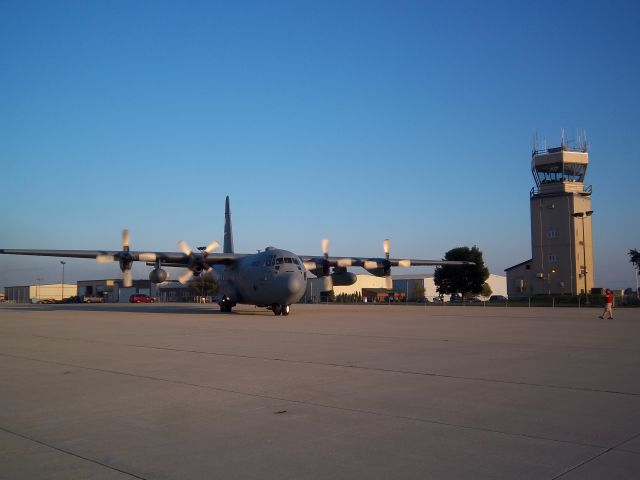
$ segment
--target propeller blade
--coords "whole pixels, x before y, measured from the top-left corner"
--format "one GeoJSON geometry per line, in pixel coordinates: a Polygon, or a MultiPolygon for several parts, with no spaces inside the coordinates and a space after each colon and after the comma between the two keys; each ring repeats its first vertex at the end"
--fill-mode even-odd
{"type": "Polygon", "coordinates": [[[407,259],[405,260],[400,260],[399,262],[399,266],[402,267],[410,267],[411,265],[411,261],[407,259]]]}
{"type": "Polygon", "coordinates": [[[327,238],[323,239],[322,240],[322,251],[324,256],[326,257],[328,256],[329,246],[329,239],[325,239],[327,238]]]}
{"type": "Polygon", "coordinates": [[[340,258],[342,259],[338,259],[337,264],[340,267],[351,267],[353,264],[353,260],[350,258],[340,258]]]}
{"type": "Polygon", "coordinates": [[[385,281],[385,289],[390,290],[392,290],[393,286],[393,280],[391,276],[386,276],[388,277],[384,277],[385,281]]]}
{"type": "Polygon", "coordinates": [[[379,266],[378,262],[377,261],[367,260],[365,261],[364,262],[364,268],[368,270],[372,270],[378,268],[379,266]]]}
{"type": "Polygon", "coordinates": [[[215,241],[213,241],[205,248],[205,252],[208,253],[210,253],[217,249],[220,245],[219,242],[215,241]]]}
{"type": "Polygon", "coordinates": [[[389,258],[390,248],[390,239],[384,239],[383,243],[383,247],[385,255],[387,259],[389,258]]]}
{"type": "Polygon", "coordinates": [[[178,279],[181,284],[186,284],[192,279],[194,275],[192,271],[191,270],[187,270],[181,274],[178,279]]]}
{"type": "Polygon", "coordinates": [[[303,262],[303,263],[306,269],[309,271],[313,270],[317,268],[317,264],[314,262],[308,261],[303,262]]]}
{"type": "Polygon", "coordinates": [[[178,248],[186,255],[188,256],[191,255],[192,251],[192,250],[188,244],[182,240],[177,243],[178,248]]]}
{"type": "Polygon", "coordinates": [[[157,255],[154,253],[151,252],[147,253],[140,253],[139,255],[139,259],[140,261],[151,262],[155,262],[157,259],[157,255]]]}
{"type": "Polygon", "coordinates": [[[122,240],[123,250],[127,251],[129,247],[130,243],[130,239],[129,230],[127,229],[123,229],[122,232],[122,240]]]}
{"type": "Polygon", "coordinates": [[[322,277],[323,290],[321,291],[331,291],[333,288],[333,282],[331,276],[326,276],[322,277]]]}
{"type": "Polygon", "coordinates": [[[113,255],[99,255],[96,257],[96,261],[99,263],[109,263],[115,261],[113,255]]]}
{"type": "Polygon", "coordinates": [[[126,287],[131,287],[132,285],[132,271],[129,269],[123,271],[123,286],[126,287]]]}

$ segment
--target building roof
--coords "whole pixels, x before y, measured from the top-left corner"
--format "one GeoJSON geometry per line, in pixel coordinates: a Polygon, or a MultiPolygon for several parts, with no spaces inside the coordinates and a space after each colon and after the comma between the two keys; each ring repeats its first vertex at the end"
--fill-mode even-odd
{"type": "Polygon", "coordinates": [[[433,278],[434,274],[405,274],[401,275],[392,275],[392,279],[395,280],[422,280],[426,278],[433,278]]]}
{"type": "Polygon", "coordinates": [[[509,267],[505,269],[505,272],[522,266],[528,263],[532,263],[532,259],[528,259],[530,260],[525,261],[513,266],[509,267]]]}

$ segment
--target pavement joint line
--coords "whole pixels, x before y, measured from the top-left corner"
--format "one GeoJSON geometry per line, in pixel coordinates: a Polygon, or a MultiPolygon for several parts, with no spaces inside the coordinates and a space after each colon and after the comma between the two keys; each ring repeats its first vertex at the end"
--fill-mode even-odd
{"type": "Polygon", "coordinates": [[[0,425],[0,430],[6,433],[46,447],[56,451],[106,468],[141,480],[149,480],[146,478],[102,462],[56,446],[48,443],[8,429],[4,426],[0,425]]]}
{"type": "Polygon", "coordinates": [[[640,433],[637,433],[629,438],[620,442],[613,446],[606,449],[590,458],[584,461],[579,464],[574,466],[549,480],[556,480],[582,467],[608,453],[614,450],[627,452],[629,451],[618,449],[623,445],[639,437],[640,437],[640,433]]]}
{"type": "Polygon", "coordinates": [[[283,362],[287,363],[357,369],[368,371],[390,373],[428,377],[461,380],[479,382],[524,386],[545,388],[561,390],[628,396],[640,396],[640,393],[584,387],[526,382],[478,377],[471,377],[443,374],[431,372],[422,372],[407,370],[400,370],[371,367],[349,364],[341,364],[326,362],[316,362],[304,360],[296,360],[271,357],[263,357],[229,353],[212,352],[208,351],[191,350],[149,345],[127,344],[97,340],[91,340],[61,337],[34,335],[36,337],[41,338],[92,343],[159,350],[206,355],[283,362]]]}
{"type": "Polygon", "coordinates": [[[541,441],[546,441],[596,449],[607,449],[605,446],[521,433],[517,433],[488,428],[446,422],[424,418],[401,415],[327,404],[305,400],[299,400],[264,394],[246,392],[207,385],[199,384],[177,380],[114,370],[92,367],[62,362],[9,354],[0,351],[0,356],[6,356],[12,358],[81,369],[105,373],[168,383],[222,392],[235,395],[281,401],[302,405],[373,416],[442,426],[450,428],[466,430],[541,441]]]}
{"type": "MultiPolygon", "coordinates": [[[[317,332],[306,332],[291,330],[280,330],[276,331],[256,329],[228,328],[215,328],[215,331],[240,332],[244,333],[248,331],[273,335],[279,335],[283,334],[313,336],[346,337],[378,339],[397,340],[405,340],[420,341],[436,343],[446,342],[453,343],[464,343],[471,344],[471,340],[459,339],[417,337],[410,337],[383,335],[374,335],[339,333],[317,332]]],[[[546,348],[558,348],[565,349],[569,348],[587,350],[612,350],[617,351],[624,350],[640,352],[640,348],[631,346],[622,347],[602,345],[583,345],[561,344],[538,344],[515,342],[479,341],[474,340],[473,344],[525,347],[538,346],[542,346],[546,348]]],[[[90,342],[101,342],[97,340],[90,340],[31,334],[36,338],[48,338],[68,340],[74,340],[90,342]]]]}

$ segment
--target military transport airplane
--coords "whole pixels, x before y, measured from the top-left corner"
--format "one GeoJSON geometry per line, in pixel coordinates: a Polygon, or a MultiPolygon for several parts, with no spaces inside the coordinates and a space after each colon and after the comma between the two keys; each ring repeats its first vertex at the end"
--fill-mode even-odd
{"type": "Polygon", "coordinates": [[[297,255],[289,251],[269,246],[263,251],[253,254],[234,254],[229,198],[227,195],[225,206],[224,244],[222,253],[213,253],[220,245],[215,241],[195,252],[183,241],[178,242],[179,252],[164,252],[130,251],[128,229],[122,232],[122,251],[96,250],[52,250],[0,249],[0,254],[85,258],[95,259],[100,263],[117,261],[123,274],[123,285],[129,288],[132,284],[132,266],[135,261],[145,262],[154,268],[149,275],[150,281],[157,284],[167,280],[169,274],[161,267],[181,267],[187,269],[178,278],[184,285],[194,276],[211,273],[217,281],[219,289],[216,298],[222,312],[230,312],[236,304],[248,304],[269,309],[276,315],[289,315],[290,305],[299,301],[306,291],[308,272],[323,279],[323,291],[329,291],[334,286],[346,286],[356,283],[356,276],[347,270],[348,267],[361,267],[377,277],[385,277],[387,288],[391,288],[391,267],[450,265],[472,265],[473,262],[405,259],[391,259],[389,253],[390,243],[388,239],[383,242],[385,257],[379,258],[349,257],[331,257],[328,253],[328,240],[322,240],[323,256],[297,255]]]}

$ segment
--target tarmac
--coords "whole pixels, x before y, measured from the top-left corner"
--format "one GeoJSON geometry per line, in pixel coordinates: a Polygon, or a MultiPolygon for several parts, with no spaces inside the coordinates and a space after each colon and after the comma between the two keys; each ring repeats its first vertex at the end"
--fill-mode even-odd
{"type": "Polygon", "coordinates": [[[640,309],[617,309],[615,320],[599,320],[600,309],[460,306],[383,306],[293,305],[290,317],[277,317],[264,310],[242,305],[225,315],[209,305],[0,305],[0,479],[473,479],[640,479],[640,309]]]}

